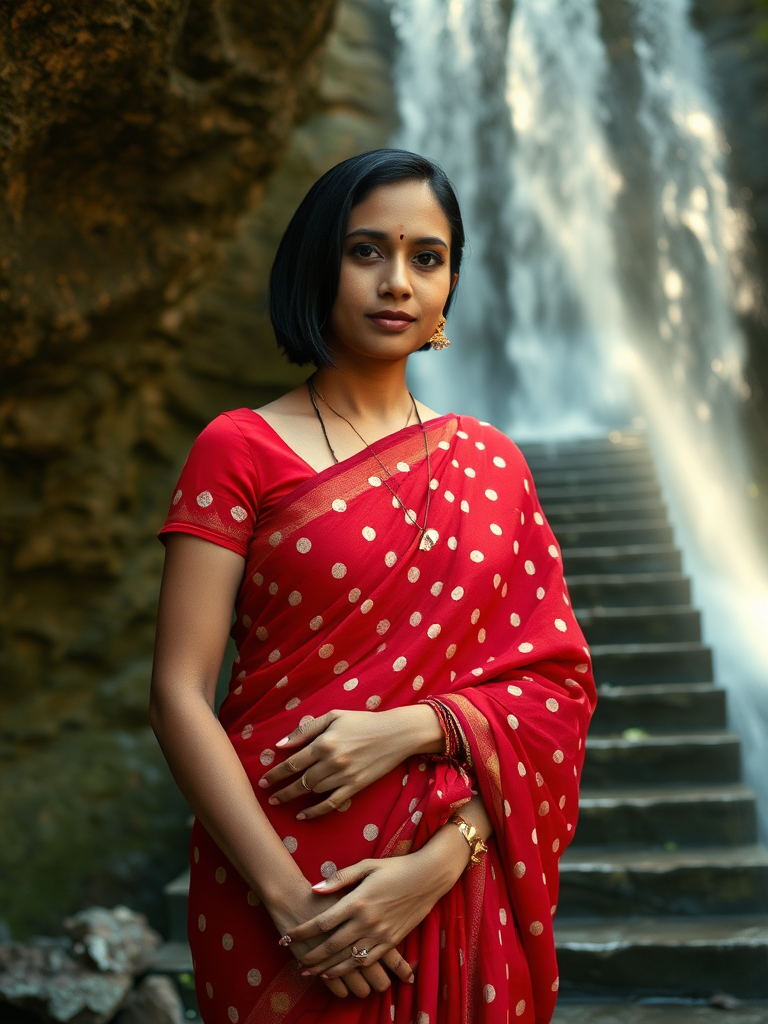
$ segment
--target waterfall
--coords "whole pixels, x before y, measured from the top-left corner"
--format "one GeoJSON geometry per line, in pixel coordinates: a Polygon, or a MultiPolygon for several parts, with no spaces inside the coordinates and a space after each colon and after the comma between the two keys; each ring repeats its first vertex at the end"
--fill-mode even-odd
{"type": "Polygon", "coordinates": [[[449,325],[458,345],[439,364],[414,361],[413,376],[425,400],[493,417],[518,438],[601,432],[625,419],[628,395],[616,364],[624,336],[622,305],[614,269],[611,213],[620,178],[606,144],[603,92],[607,64],[593,0],[518,0],[512,12],[503,0],[394,0],[393,18],[401,45],[396,71],[402,129],[395,143],[439,160],[458,188],[471,245],[459,288],[472,299],[459,299],[449,325]]]}
{"type": "Polygon", "coordinates": [[[742,264],[744,221],[729,202],[725,163],[727,152],[706,78],[702,41],[691,25],[687,0],[434,0],[389,0],[398,46],[395,76],[401,127],[393,143],[441,162],[458,189],[470,246],[446,332],[456,344],[444,353],[414,356],[410,372],[414,389],[437,410],[455,409],[491,420],[518,439],[589,435],[628,425],[647,426],[697,602],[703,607],[705,638],[714,648],[717,680],[729,689],[729,714],[744,743],[745,773],[758,792],[764,822],[768,822],[768,784],[761,769],[768,760],[768,594],[764,562],[746,512],[749,469],[740,430],[739,404],[749,393],[742,374],[744,347],[735,312],[750,303],[749,283],[742,264]],[[632,44],[622,64],[605,44],[609,33],[632,44]]]}
{"type": "Polygon", "coordinates": [[[637,114],[649,157],[650,219],[655,236],[656,259],[649,262],[650,303],[656,321],[635,334],[632,373],[636,395],[648,420],[650,438],[670,502],[670,514],[704,617],[705,638],[713,645],[716,679],[729,690],[729,721],[741,738],[745,776],[757,793],[763,837],[768,837],[768,628],[768,569],[747,510],[750,474],[739,418],[739,403],[750,395],[742,373],[745,345],[737,323],[736,310],[746,311],[753,299],[750,281],[743,264],[745,226],[743,214],[729,204],[725,159],[729,147],[720,130],[706,77],[702,41],[690,25],[688,0],[635,0],[634,47],[643,88],[637,114]]]}

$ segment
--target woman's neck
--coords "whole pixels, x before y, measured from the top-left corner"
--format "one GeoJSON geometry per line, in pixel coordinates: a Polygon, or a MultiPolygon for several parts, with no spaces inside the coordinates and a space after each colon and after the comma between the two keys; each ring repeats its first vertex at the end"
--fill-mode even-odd
{"type": "Polygon", "coordinates": [[[358,368],[337,367],[320,369],[312,375],[312,384],[323,400],[338,413],[355,421],[365,421],[385,424],[405,419],[412,408],[412,401],[405,379],[405,362],[394,366],[390,364],[374,368],[366,367],[363,373],[358,368]]]}

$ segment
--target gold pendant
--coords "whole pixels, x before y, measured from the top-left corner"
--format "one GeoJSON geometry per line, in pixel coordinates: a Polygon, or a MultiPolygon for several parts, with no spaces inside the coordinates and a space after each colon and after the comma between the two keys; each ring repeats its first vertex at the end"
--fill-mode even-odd
{"type": "Polygon", "coordinates": [[[430,528],[423,533],[420,541],[419,548],[420,550],[429,551],[436,543],[439,537],[438,531],[434,529],[430,528]]]}

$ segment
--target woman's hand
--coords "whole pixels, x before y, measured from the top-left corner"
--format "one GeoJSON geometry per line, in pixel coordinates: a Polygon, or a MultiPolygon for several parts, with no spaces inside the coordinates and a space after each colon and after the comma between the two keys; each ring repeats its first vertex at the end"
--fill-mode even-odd
{"type": "Polygon", "coordinates": [[[385,956],[424,919],[435,904],[456,882],[469,862],[469,846],[455,825],[444,826],[419,852],[386,859],[367,859],[337,872],[327,880],[312,887],[321,892],[332,892],[356,883],[356,888],[328,909],[288,932],[294,942],[304,942],[331,934],[299,958],[309,973],[331,981],[346,976],[359,965],[351,956],[351,945],[370,951],[366,963],[370,964],[385,956]]]}
{"type": "MultiPolygon", "coordinates": [[[[323,801],[297,814],[299,820],[315,818],[336,809],[353,796],[414,754],[440,752],[444,749],[444,737],[437,717],[429,705],[417,705],[376,712],[334,710],[300,726],[276,745],[289,753],[288,758],[268,771],[259,782],[260,788],[267,788],[294,775],[306,773],[306,782],[315,793],[329,793],[323,801]]],[[[279,804],[306,794],[307,790],[300,778],[270,797],[270,804],[279,804]]]]}
{"type": "MultiPolygon", "coordinates": [[[[383,964],[403,982],[413,983],[413,972],[410,966],[393,948],[383,956],[381,963],[374,963],[362,969],[355,965],[356,969],[348,973],[343,980],[339,978],[322,979],[330,991],[339,998],[346,998],[349,993],[362,998],[370,994],[371,989],[383,993],[391,984],[391,979],[384,969],[383,964]]],[[[305,919],[330,910],[340,898],[336,896],[320,896],[310,892],[300,909],[295,907],[291,917],[305,919]]],[[[283,944],[289,945],[291,951],[298,961],[323,941],[323,936],[283,944]]],[[[272,914],[279,931],[285,933],[287,919],[284,912],[272,914]]]]}

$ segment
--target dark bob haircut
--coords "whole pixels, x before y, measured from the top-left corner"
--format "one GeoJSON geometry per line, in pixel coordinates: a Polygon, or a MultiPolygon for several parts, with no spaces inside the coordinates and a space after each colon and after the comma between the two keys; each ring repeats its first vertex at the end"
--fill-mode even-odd
{"type": "MultiPolygon", "coordinates": [[[[444,171],[436,164],[417,154],[397,149],[381,149],[355,156],[334,166],[313,185],[291,219],[278,248],[269,280],[269,312],[278,343],[291,362],[299,364],[334,365],[321,335],[336,298],[346,229],[351,210],[378,187],[408,180],[427,181],[451,227],[450,270],[458,274],[464,245],[464,229],[456,195],[444,171]]],[[[451,292],[443,310],[447,313],[453,297],[451,292]]]]}

